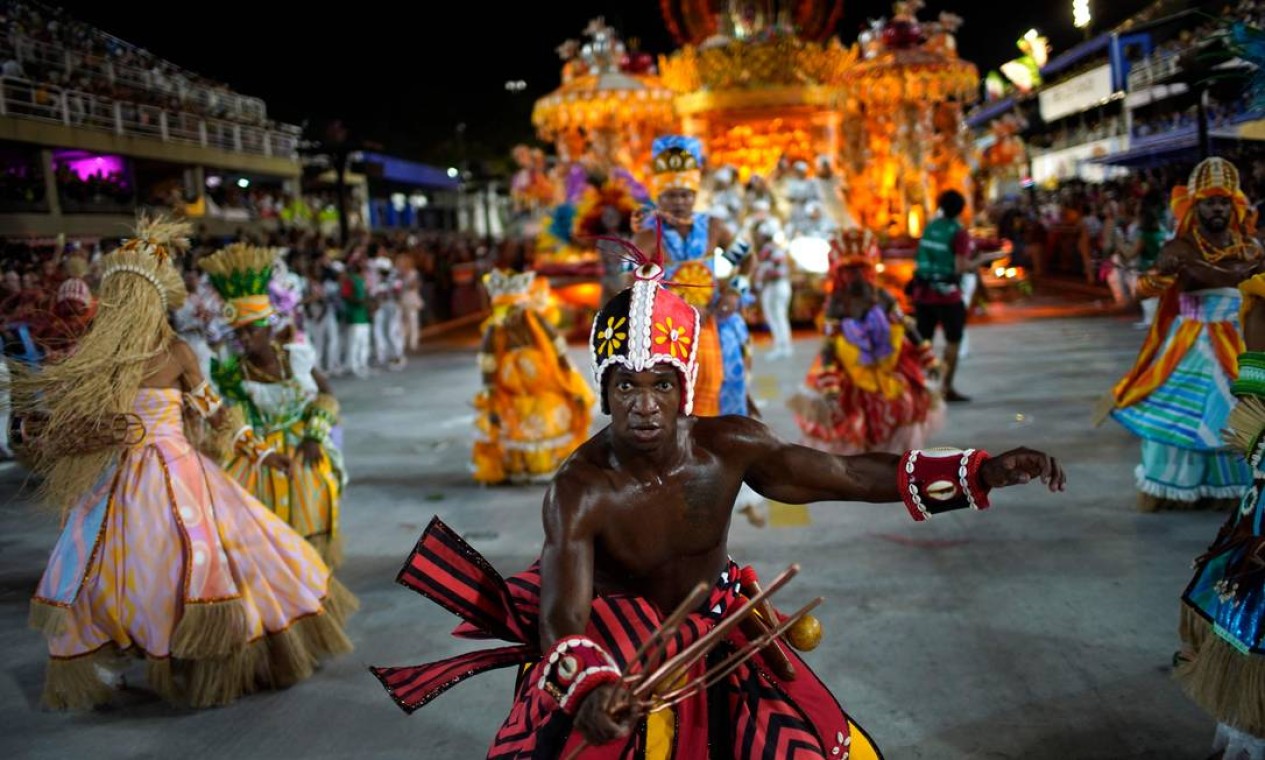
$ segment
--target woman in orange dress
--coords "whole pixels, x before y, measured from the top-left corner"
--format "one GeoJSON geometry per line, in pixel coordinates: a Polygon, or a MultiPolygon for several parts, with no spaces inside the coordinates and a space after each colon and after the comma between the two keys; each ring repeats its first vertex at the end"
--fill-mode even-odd
{"type": "Polygon", "coordinates": [[[497,269],[483,278],[493,304],[493,315],[483,324],[483,341],[478,360],[484,385],[473,402],[477,411],[473,466],[475,480],[485,484],[548,480],[557,468],[589,435],[594,397],[592,390],[566,357],[566,344],[536,310],[532,294],[534,273],[515,274],[497,269]]]}

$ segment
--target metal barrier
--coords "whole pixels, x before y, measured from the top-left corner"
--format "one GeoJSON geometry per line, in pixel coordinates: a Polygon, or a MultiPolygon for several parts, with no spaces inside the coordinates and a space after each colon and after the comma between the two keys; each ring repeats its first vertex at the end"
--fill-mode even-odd
{"type": "MultiPolygon", "coordinates": [[[[263,124],[267,117],[266,105],[262,99],[243,95],[219,88],[213,88],[191,82],[192,74],[164,62],[171,70],[167,72],[116,64],[106,55],[88,55],[83,52],[21,36],[0,36],[0,59],[14,58],[25,68],[60,74],[67,85],[72,84],[73,78],[85,75],[99,81],[172,96],[202,109],[212,116],[219,114],[230,120],[236,119],[248,123],[263,124]]],[[[122,42],[125,47],[136,49],[122,42]]]]}
{"type": "Polygon", "coordinates": [[[278,125],[274,128],[254,127],[231,121],[206,118],[184,111],[171,111],[159,107],[114,99],[21,79],[0,78],[0,116],[30,119],[128,136],[194,145],[237,153],[297,159],[297,149],[301,128],[290,125],[278,125]]]}

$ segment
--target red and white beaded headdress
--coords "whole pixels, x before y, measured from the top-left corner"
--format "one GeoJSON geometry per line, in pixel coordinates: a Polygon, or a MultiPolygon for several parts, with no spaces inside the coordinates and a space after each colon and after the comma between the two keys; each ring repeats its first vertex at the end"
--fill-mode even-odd
{"type": "Polygon", "coordinates": [[[602,412],[610,414],[603,383],[606,372],[617,364],[635,372],[645,371],[658,364],[670,364],[679,372],[682,389],[680,412],[688,415],[692,412],[695,380],[697,372],[697,349],[700,321],[699,313],[684,300],[665,286],[663,268],[625,241],[614,241],[630,254],[625,257],[638,265],[633,274],[634,284],[609,300],[594,318],[590,341],[593,375],[599,389],[602,412]]]}

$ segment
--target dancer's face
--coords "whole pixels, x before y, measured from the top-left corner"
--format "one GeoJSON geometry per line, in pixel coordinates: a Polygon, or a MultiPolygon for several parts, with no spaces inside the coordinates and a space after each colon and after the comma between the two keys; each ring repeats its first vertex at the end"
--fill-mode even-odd
{"type": "Polygon", "coordinates": [[[614,436],[627,446],[644,451],[655,451],[675,439],[677,417],[683,391],[680,376],[671,365],[659,364],[646,371],[634,372],[619,365],[611,370],[604,389],[612,419],[611,425],[614,436]]]}
{"type": "Polygon", "coordinates": [[[269,346],[272,336],[271,328],[266,322],[263,324],[253,323],[242,326],[238,330],[239,337],[243,346],[248,353],[256,354],[263,353],[269,346]]]}
{"type": "Polygon", "coordinates": [[[663,191],[659,196],[659,204],[666,213],[673,217],[680,219],[688,219],[692,214],[696,200],[696,193],[692,190],[681,188],[674,188],[663,191]]]}
{"type": "Polygon", "coordinates": [[[1225,231],[1229,225],[1233,207],[1231,199],[1226,196],[1213,196],[1199,200],[1196,207],[1199,223],[1204,232],[1219,233],[1225,231]]]}

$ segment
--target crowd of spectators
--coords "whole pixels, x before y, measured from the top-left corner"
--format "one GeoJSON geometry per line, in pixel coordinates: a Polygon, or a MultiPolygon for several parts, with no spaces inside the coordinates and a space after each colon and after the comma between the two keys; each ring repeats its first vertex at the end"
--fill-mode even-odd
{"type": "MultiPolygon", "coordinates": [[[[339,281],[346,271],[364,269],[372,290],[389,282],[388,292],[378,292],[378,298],[411,302],[404,289],[412,289],[421,305],[414,313],[417,328],[480,311],[485,303],[479,283],[482,274],[496,266],[522,266],[524,251],[511,240],[488,247],[485,241],[466,233],[431,231],[418,233],[356,234],[348,246],[340,246],[334,237],[309,230],[293,229],[254,234],[243,230],[228,236],[210,235],[204,224],[197,228],[185,266],[192,271],[198,259],[227,244],[239,240],[280,249],[286,270],[305,278],[307,295],[328,301],[310,312],[310,316],[326,307],[340,311],[338,288],[318,287],[322,282],[339,281]]],[[[98,258],[120,243],[121,239],[86,238],[63,243],[52,240],[0,239],[0,332],[5,337],[9,357],[46,354],[42,336],[58,326],[52,318],[57,311],[60,287],[74,270],[73,262],[81,262],[87,273],[77,273],[95,290],[98,258]],[[23,348],[23,334],[29,345],[23,348]]],[[[345,369],[341,361],[332,361],[331,370],[345,369]]]]}
{"type": "Polygon", "coordinates": [[[1033,148],[1039,150],[1060,150],[1094,141],[1122,135],[1124,131],[1123,119],[1118,113],[1100,118],[1080,120],[1068,119],[1056,129],[1044,134],[1028,136],[1028,144],[1033,148]]]}
{"type": "Polygon", "coordinates": [[[90,116],[83,95],[125,103],[135,112],[127,115],[139,121],[150,118],[150,110],[157,109],[254,126],[267,125],[266,110],[262,101],[235,93],[228,86],[181,68],[69,16],[62,10],[26,0],[1,0],[0,18],[7,32],[0,40],[1,75],[7,80],[23,80],[33,83],[29,97],[34,105],[61,108],[63,96],[72,118],[82,120],[90,116]]]}
{"type": "MultiPolygon", "coordinates": [[[[1198,122],[1198,106],[1191,105],[1186,108],[1143,117],[1135,116],[1132,125],[1132,137],[1139,138],[1161,135],[1188,130],[1196,127],[1198,122]]],[[[1206,111],[1207,125],[1210,130],[1228,126],[1249,112],[1249,100],[1245,97],[1226,102],[1219,101],[1210,97],[1206,111]]]]}
{"type": "MultiPolygon", "coordinates": [[[[1205,0],[1197,10],[1201,11],[1196,20],[1174,36],[1157,45],[1147,59],[1151,61],[1181,57],[1193,49],[1209,44],[1232,23],[1241,23],[1260,28],[1265,26],[1265,3],[1260,0],[1232,0],[1226,3],[1221,0],[1205,0]]],[[[1161,4],[1156,4],[1157,12],[1165,7],[1161,4]]]]}
{"type": "MultiPolygon", "coordinates": [[[[1039,276],[1076,280],[1110,287],[1117,302],[1126,307],[1131,300],[1128,293],[1121,289],[1120,270],[1130,268],[1141,231],[1155,219],[1169,232],[1174,228],[1167,202],[1175,185],[1184,184],[1195,161],[1187,159],[1159,167],[1131,171],[1130,175],[1098,183],[1068,181],[1051,188],[1035,188],[984,207],[981,220],[997,226],[999,235],[1014,244],[1013,263],[1032,269],[1039,276]]],[[[1265,157],[1244,154],[1229,156],[1240,167],[1244,192],[1261,209],[1265,209],[1265,157]]]]}

